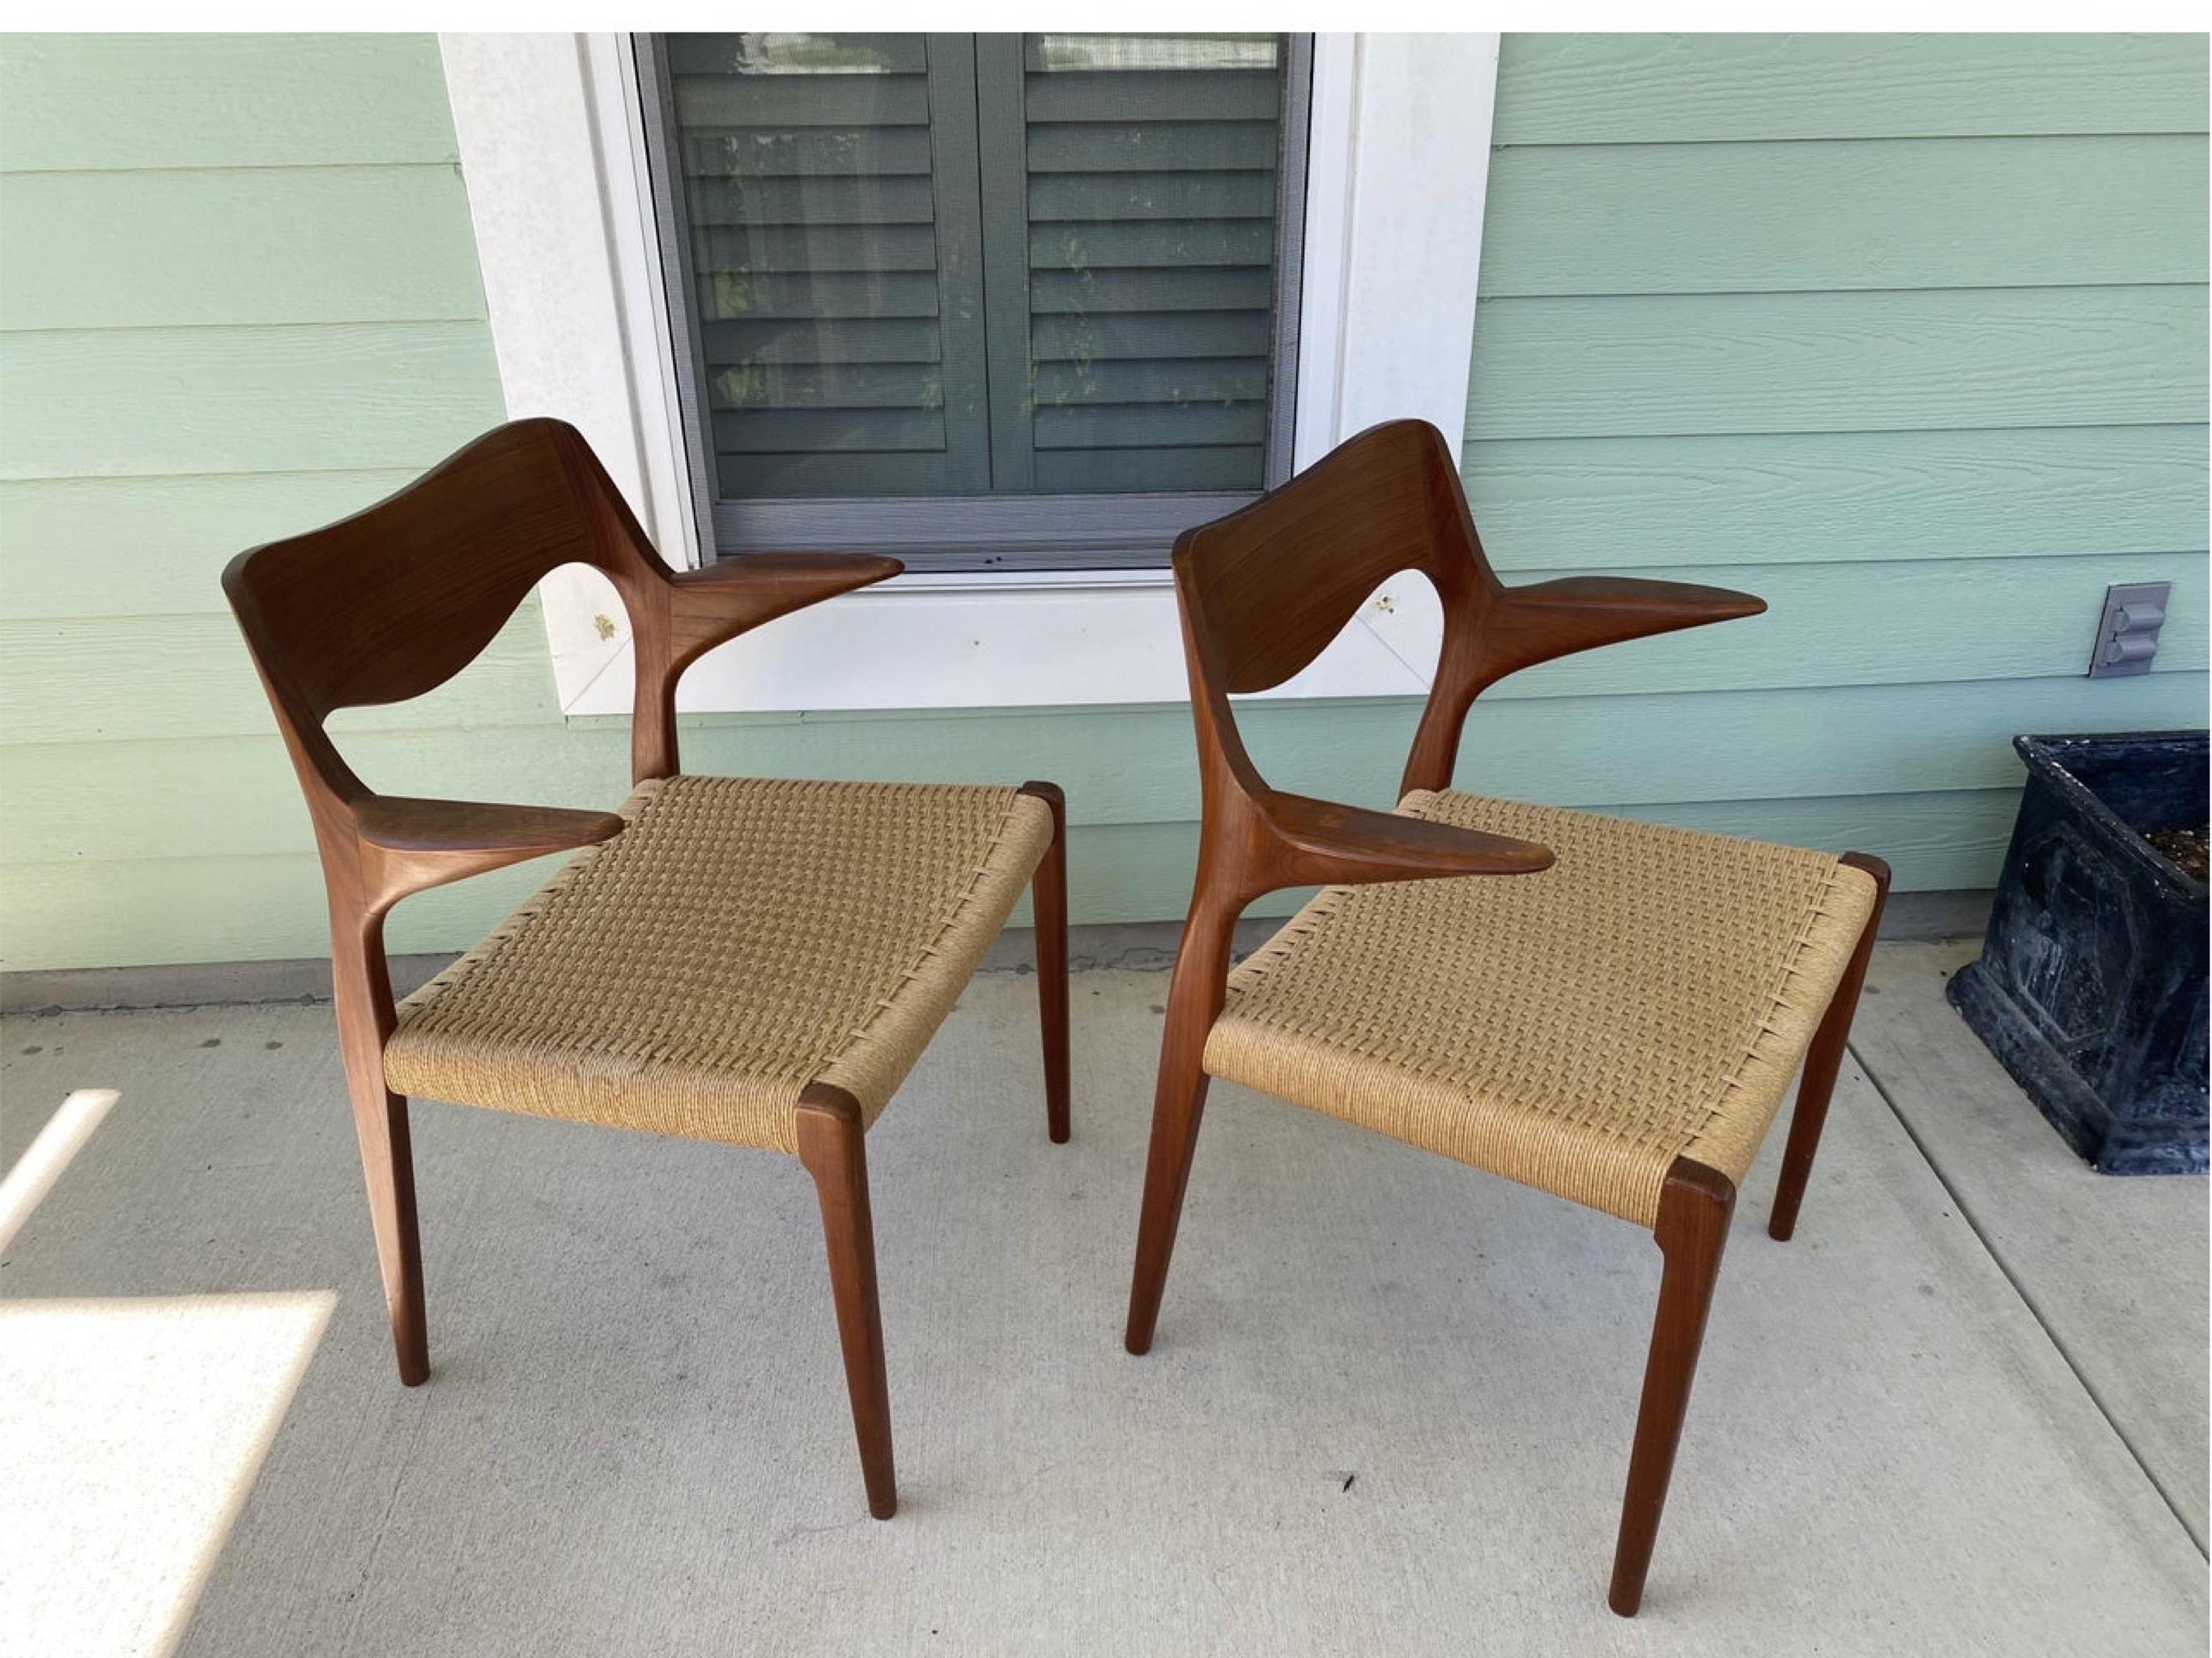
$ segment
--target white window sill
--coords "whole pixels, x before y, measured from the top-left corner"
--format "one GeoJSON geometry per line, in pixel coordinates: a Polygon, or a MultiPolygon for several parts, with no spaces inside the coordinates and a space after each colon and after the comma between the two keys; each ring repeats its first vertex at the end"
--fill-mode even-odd
{"type": "MultiPolygon", "coordinates": [[[[1089,705],[1182,701],[1188,694],[1172,582],[1165,570],[993,575],[924,574],[902,576],[781,619],[711,653],[691,667],[678,687],[678,710],[688,713],[1089,705]]],[[[1423,695],[1441,632],[1434,593],[1424,579],[1389,583],[1320,658],[1269,696],[1344,697],[1423,695]]],[[[599,670],[563,707],[572,715],[628,714],[633,671],[628,645],[610,643],[599,670]]]]}

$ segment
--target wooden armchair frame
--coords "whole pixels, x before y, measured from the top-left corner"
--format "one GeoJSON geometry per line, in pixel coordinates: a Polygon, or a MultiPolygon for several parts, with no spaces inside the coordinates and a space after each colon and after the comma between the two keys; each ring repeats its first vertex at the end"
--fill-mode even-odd
{"type": "MultiPolygon", "coordinates": [[[[409,701],[450,680],[479,654],[544,575],[564,563],[591,564],[613,581],[631,623],[635,682],[631,750],[635,783],[679,771],[674,690],[684,671],[709,649],[787,613],[899,574],[897,559],[854,553],[756,553],[690,572],[668,569],[581,435],[563,422],[533,418],[496,428],[396,495],[325,528],[239,554],[222,578],[306,796],[328,891],[335,1011],[401,1380],[413,1387],[429,1374],[423,1291],[406,1099],[386,1087],[382,1055],[397,1019],[383,941],[384,916],[404,896],[520,861],[607,841],[624,830],[613,812],[377,795],[352,773],[323,726],[338,708],[409,701]]],[[[798,1105],[799,1155],[820,1195],[836,1305],[872,1509],[886,1518],[894,1505],[890,1434],[860,1108],[842,1089],[816,1082],[798,1105]]],[[[1059,1142],[1069,1136],[1064,801],[1054,785],[1024,785],[1052,809],[1054,836],[1034,880],[1049,1134],[1059,1142]]]]}
{"type": "MultiPolygon", "coordinates": [[[[1196,878],[1170,990],[1125,1341],[1130,1353],[1147,1352],[1152,1339],[1209,1082],[1202,1060],[1208,1036],[1224,1008],[1232,932],[1240,913],[1261,895],[1290,887],[1536,873],[1553,861],[1547,847],[1445,824],[1284,793],[1267,786],[1243,747],[1229,696],[1279,685],[1316,659],[1382,581],[1410,569],[1427,576],[1443,600],[1443,631],[1437,671],[1401,780],[1401,793],[1449,787],[1466,718],[1477,695],[1510,672],[1578,651],[1761,613],[1763,600],[1726,589],[1633,578],[1574,578],[1508,588],[1490,568],[1444,440],[1425,422],[1400,421],[1370,428],[1259,502],[1180,536],[1172,557],[1196,732],[1203,807],[1196,878]]],[[[1725,1175],[1684,1157],[1670,1170],[1655,1233],[1665,1262],[1609,1600],[1625,1616],[1635,1612],[1650,1563],[1735,1190],[1725,1175]]],[[[1807,1055],[1770,1230],[1778,1240],[1791,1236],[1879,920],[1880,899],[1807,1055]]],[[[1889,873],[1880,859],[1853,853],[1842,860],[1869,872],[1885,894],[1889,873]]]]}

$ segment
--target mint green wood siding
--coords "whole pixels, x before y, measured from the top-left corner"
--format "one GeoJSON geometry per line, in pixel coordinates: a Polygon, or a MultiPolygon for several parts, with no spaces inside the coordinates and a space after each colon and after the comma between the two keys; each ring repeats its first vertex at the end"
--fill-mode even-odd
{"type": "MultiPolygon", "coordinates": [[[[2017,780],[2011,732],[2201,722],[2205,679],[2205,51],[2201,39],[1508,39],[1504,51],[1467,454],[1470,489],[1494,557],[1514,580],[1603,568],[1722,581],[1766,594],[1768,617],[1552,665],[1510,683],[1474,716],[1461,780],[1468,786],[1889,856],[1908,888],[1986,884],[2005,843],[2017,780]],[[2160,674],[2093,685],[2079,677],[2103,585],[2138,577],[2176,583],[2160,674]]],[[[314,955],[325,948],[321,893],[304,810],[216,581],[237,549],[338,516],[390,490],[502,413],[437,51],[429,37],[14,37],[0,49],[0,960],[15,969],[314,955]]],[[[701,768],[927,779],[1059,777],[1070,792],[1074,905],[1086,920],[1173,916],[1186,900],[1198,800],[1186,710],[1164,707],[733,716],[684,721],[687,758],[701,768]]],[[[392,791],[603,805],[625,789],[622,722],[561,719],[534,604],[466,674],[425,700],[334,722],[363,777],[392,791]]],[[[1415,715],[1407,700],[1253,708],[1254,753],[1283,786],[1387,801],[1415,715]]],[[[477,937],[544,870],[534,866],[410,899],[392,918],[396,949],[454,948],[477,937]]]]}
{"type": "Polygon", "coordinates": [[[1594,761],[1638,814],[1882,853],[1908,887],[1987,884],[2002,854],[2020,775],[2003,743],[2011,732],[2203,724],[2206,687],[2207,49],[2204,36],[1541,36],[1503,41],[1463,466],[1491,554],[1510,572],[1613,568],[1712,580],[1767,597],[1767,616],[1534,672],[1516,689],[1574,700],[1487,708],[1473,722],[1460,781],[1567,801],[1583,792],[1594,761]],[[2131,579],[2173,582],[2172,615],[2154,675],[2118,687],[2081,677],[2104,586],[2131,579]],[[1547,778],[1522,725],[1540,717],[1560,745],[1547,778]]]}
{"type": "MultiPolygon", "coordinates": [[[[358,509],[501,416],[502,408],[437,46],[432,36],[117,36],[9,37],[0,47],[0,964],[16,969],[319,953],[325,948],[305,809],[270,784],[288,780],[282,750],[216,584],[222,564],[240,548],[358,509]]],[[[560,737],[543,631],[533,604],[506,629],[489,658],[425,707],[365,714],[365,727],[498,740],[501,729],[560,737]]],[[[395,929],[403,943],[456,941],[496,897],[456,895],[395,929]]],[[[421,793],[438,791],[434,770],[384,767],[421,793]]]]}

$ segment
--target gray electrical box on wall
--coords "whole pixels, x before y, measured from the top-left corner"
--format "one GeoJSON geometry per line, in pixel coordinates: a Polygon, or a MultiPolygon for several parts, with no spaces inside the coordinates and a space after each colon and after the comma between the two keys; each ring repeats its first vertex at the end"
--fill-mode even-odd
{"type": "Polygon", "coordinates": [[[2156,650],[2158,634],[2163,624],[2171,582],[2112,585],[2107,589],[2088,672],[2090,678],[2140,675],[2148,671],[2156,650]]]}

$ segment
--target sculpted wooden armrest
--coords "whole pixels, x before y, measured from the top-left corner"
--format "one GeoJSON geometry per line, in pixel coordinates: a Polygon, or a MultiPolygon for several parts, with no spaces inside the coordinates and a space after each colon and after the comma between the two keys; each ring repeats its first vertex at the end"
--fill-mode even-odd
{"type": "Polygon", "coordinates": [[[527,859],[605,841],[623,831],[624,820],[616,814],[600,811],[371,794],[352,804],[352,818],[360,848],[362,871],[373,907],[377,913],[411,893],[527,859]]]}
{"type": "Polygon", "coordinates": [[[870,554],[751,552],[672,575],[667,589],[670,653],[665,669],[672,677],[708,648],[752,628],[812,604],[899,574],[903,567],[896,558],[870,554]]]}
{"type": "Polygon", "coordinates": [[[1717,587],[1637,578],[1574,577],[1501,590],[1482,627],[1486,683],[1530,665],[1601,646],[1763,613],[1765,603],[1753,595],[1717,587]]]}
{"type": "Polygon", "coordinates": [[[632,732],[633,780],[669,775],[678,769],[674,708],[676,684],[685,669],[707,651],[759,625],[822,600],[890,578],[904,568],[896,558],[870,554],[763,552],[745,554],[696,569],[661,576],[626,594],[633,623],[635,676],[632,732]]]}
{"type": "Polygon", "coordinates": [[[1638,578],[1575,577],[1515,587],[1489,586],[1487,600],[1479,599],[1459,616],[1448,617],[1437,677],[1401,779],[1401,791],[1449,788],[1465,719],[1476,696],[1495,682],[1530,665],[1605,645],[1760,614],[1766,604],[1754,595],[1720,588],[1638,578]]]}
{"type": "Polygon", "coordinates": [[[1268,790],[1251,799],[1255,813],[1276,846],[1267,871],[1271,888],[1320,884],[1356,884],[1474,875],[1511,875],[1539,872],[1553,865],[1554,853],[1541,845],[1439,823],[1268,790]]]}

